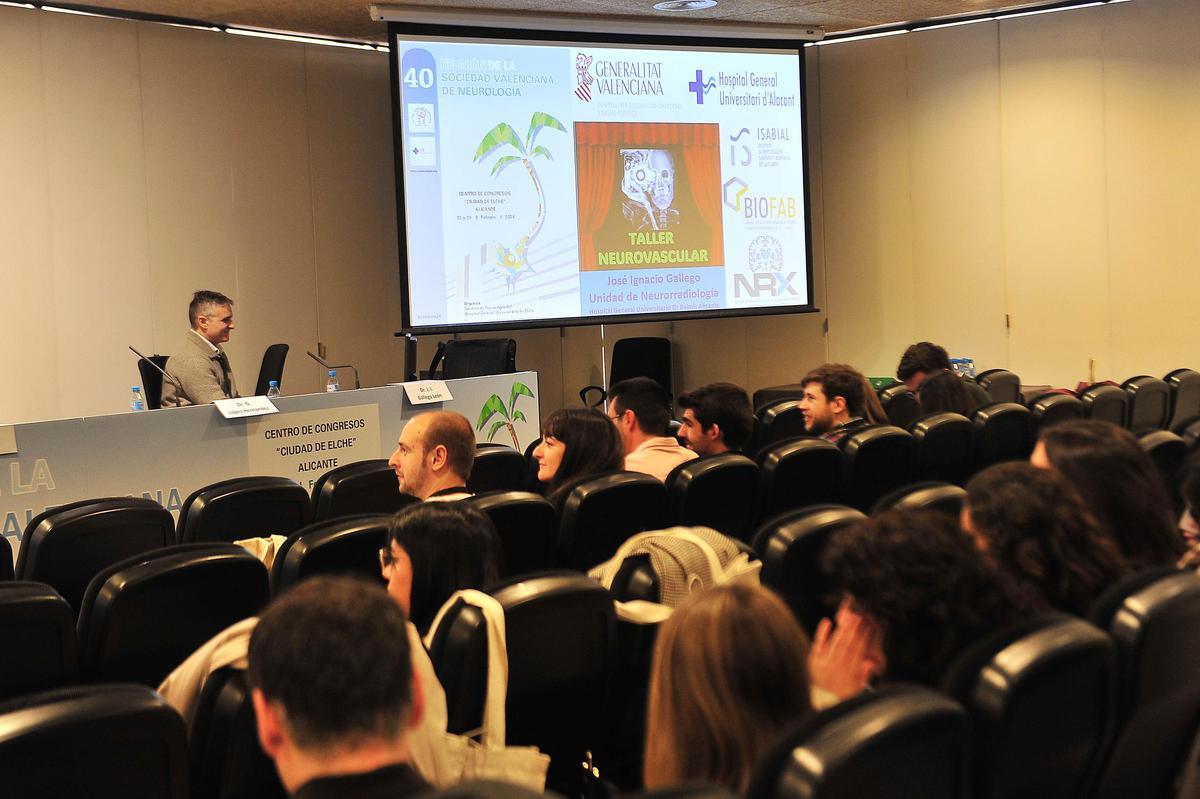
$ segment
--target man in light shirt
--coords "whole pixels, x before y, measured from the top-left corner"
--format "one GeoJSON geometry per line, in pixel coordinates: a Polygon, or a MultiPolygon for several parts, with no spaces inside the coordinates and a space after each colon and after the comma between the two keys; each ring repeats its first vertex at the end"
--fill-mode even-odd
{"type": "Polygon", "coordinates": [[[162,389],[161,408],[207,404],[219,399],[238,397],[233,374],[226,354],[220,345],[228,341],[233,327],[232,299],[219,292],[202,290],[194,293],[189,308],[189,318],[192,328],[187,334],[180,351],[169,357],[164,370],[178,383],[178,388],[170,380],[164,379],[162,389]]]}
{"type": "Polygon", "coordinates": [[[696,452],[682,447],[676,439],[667,433],[671,415],[668,393],[657,383],[649,378],[639,377],[617,382],[608,391],[608,414],[617,428],[625,451],[625,469],[649,474],[663,481],[675,466],[698,457],[696,452]]]}

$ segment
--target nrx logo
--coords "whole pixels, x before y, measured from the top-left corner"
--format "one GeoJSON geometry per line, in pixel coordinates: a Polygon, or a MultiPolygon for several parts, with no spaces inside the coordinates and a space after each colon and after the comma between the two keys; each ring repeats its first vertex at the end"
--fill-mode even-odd
{"type": "Polygon", "coordinates": [[[713,88],[717,85],[715,79],[710,78],[705,83],[702,70],[696,70],[695,76],[695,80],[688,83],[688,90],[696,94],[696,100],[697,104],[703,104],[705,95],[713,88]]]}

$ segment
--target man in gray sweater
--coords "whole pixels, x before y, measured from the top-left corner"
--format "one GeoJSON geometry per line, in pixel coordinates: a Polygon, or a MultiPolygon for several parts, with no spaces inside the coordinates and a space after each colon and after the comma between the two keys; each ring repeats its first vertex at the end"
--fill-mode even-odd
{"type": "Polygon", "coordinates": [[[202,290],[195,293],[189,306],[189,318],[192,328],[187,334],[179,351],[168,359],[165,370],[178,383],[178,387],[164,378],[161,404],[163,408],[205,404],[218,399],[238,397],[233,373],[221,344],[229,340],[230,332],[234,328],[231,299],[220,292],[202,290]]]}

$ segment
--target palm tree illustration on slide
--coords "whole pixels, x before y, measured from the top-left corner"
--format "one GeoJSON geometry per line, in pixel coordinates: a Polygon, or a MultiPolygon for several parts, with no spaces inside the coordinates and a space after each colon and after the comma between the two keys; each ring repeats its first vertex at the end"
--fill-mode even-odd
{"type": "Polygon", "coordinates": [[[515,431],[514,423],[518,421],[527,422],[525,415],[514,407],[520,396],[534,396],[529,387],[520,382],[514,382],[511,388],[509,401],[507,407],[499,394],[492,394],[484,404],[481,409],[476,429],[481,430],[488,420],[498,414],[503,417],[493,422],[487,437],[489,442],[493,440],[500,429],[506,427],[513,442],[514,449],[521,450],[515,431]]]}
{"type": "Polygon", "coordinates": [[[519,155],[507,154],[497,158],[492,167],[491,174],[494,178],[507,167],[518,162],[523,164],[529,175],[537,195],[537,209],[535,221],[529,231],[510,249],[497,242],[497,265],[505,271],[507,289],[512,292],[519,276],[526,271],[533,272],[526,260],[526,253],[543,226],[546,211],[545,194],[532,159],[540,157],[553,161],[551,153],[546,147],[536,144],[536,139],[543,127],[565,132],[564,126],[554,117],[543,112],[534,112],[531,118],[527,134],[523,140],[514,128],[505,122],[499,123],[486,134],[477,148],[473,161],[479,162],[487,158],[501,147],[508,145],[517,151],[519,155]]]}

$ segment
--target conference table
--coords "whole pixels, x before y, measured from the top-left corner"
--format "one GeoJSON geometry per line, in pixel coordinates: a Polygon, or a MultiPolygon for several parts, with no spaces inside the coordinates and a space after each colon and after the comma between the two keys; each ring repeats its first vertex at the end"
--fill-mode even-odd
{"type": "Polygon", "coordinates": [[[539,436],[540,417],[536,371],[492,376],[402,384],[318,394],[282,396],[272,401],[278,413],[226,419],[213,404],[0,426],[0,516],[3,520],[2,533],[17,553],[22,532],[33,517],[49,508],[84,499],[117,496],[134,496],[154,499],[176,515],[191,492],[216,481],[250,475],[283,476],[309,488],[326,471],[348,463],[391,456],[403,424],[416,413],[443,408],[464,414],[476,430],[477,442],[505,444],[521,451],[539,436]]]}

